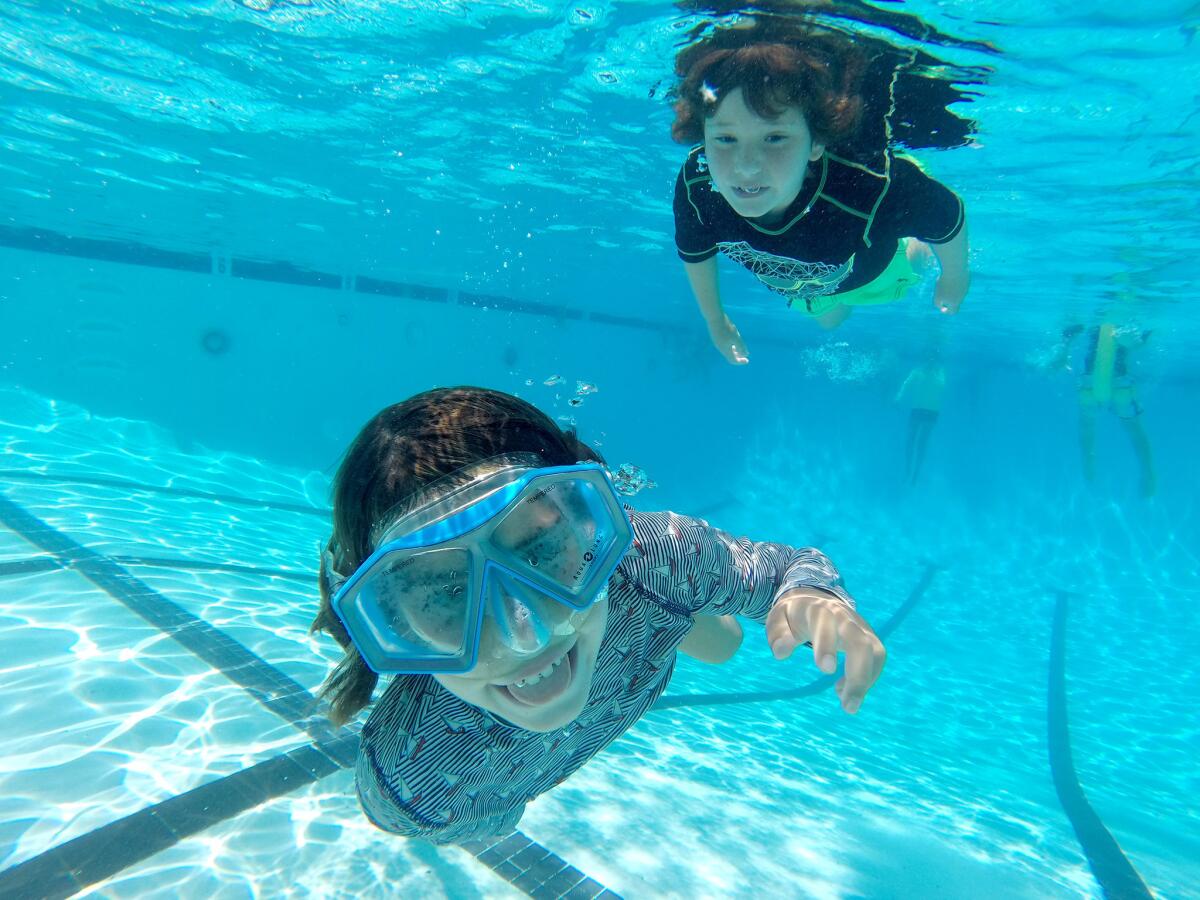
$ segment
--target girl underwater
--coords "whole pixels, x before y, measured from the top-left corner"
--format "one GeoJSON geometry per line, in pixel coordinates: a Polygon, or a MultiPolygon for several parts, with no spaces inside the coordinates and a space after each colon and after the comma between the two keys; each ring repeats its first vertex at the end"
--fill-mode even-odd
{"type": "Polygon", "coordinates": [[[461,387],[425,392],[379,412],[353,440],[336,474],[333,490],[333,532],[321,560],[320,609],[312,628],[330,633],[346,651],[321,693],[331,701],[333,720],[343,724],[369,703],[380,675],[393,676],[363,727],[356,772],[357,793],[367,817],[382,829],[439,843],[467,841],[514,830],[528,802],[564,780],[634,724],[667,688],[678,651],[700,621],[737,614],[760,622],[777,660],[810,641],[818,669],[832,674],[839,651],[845,654],[845,676],[835,686],[844,710],[855,713],[882,670],[886,654],[876,634],[857,613],[834,565],[819,551],[732,537],[701,520],[668,512],[641,512],[622,506],[598,454],[531,405],[513,396],[481,388],[461,387]]]}

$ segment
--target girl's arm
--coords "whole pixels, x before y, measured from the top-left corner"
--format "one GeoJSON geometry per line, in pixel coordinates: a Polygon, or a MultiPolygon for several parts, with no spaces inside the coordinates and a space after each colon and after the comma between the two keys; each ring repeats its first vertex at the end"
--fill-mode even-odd
{"type": "Polygon", "coordinates": [[[681,616],[742,614],[766,625],[765,636],[776,659],[787,659],[799,645],[812,646],[814,664],[825,674],[836,672],[838,652],[845,654],[845,675],[834,685],[845,712],[857,713],[865,695],[881,674],[887,653],[868,623],[858,615],[835,567],[824,554],[813,548],[795,548],[784,544],[738,539],[699,520],[668,513],[634,513],[635,542],[616,572],[635,593],[681,616]]]}
{"type": "Polygon", "coordinates": [[[707,325],[712,343],[731,364],[739,365],[749,362],[745,344],[738,330],[728,317],[723,308],[720,297],[717,262],[717,258],[713,256],[701,262],[696,263],[684,262],[685,271],[694,296],[707,325]]]}
{"type": "Polygon", "coordinates": [[[701,520],[669,512],[649,513],[634,513],[635,544],[617,569],[617,574],[632,582],[639,593],[681,613],[713,615],[739,614],[764,623],[775,602],[791,590],[821,591],[853,610],[854,604],[832,562],[819,550],[735,537],[701,520]]]}

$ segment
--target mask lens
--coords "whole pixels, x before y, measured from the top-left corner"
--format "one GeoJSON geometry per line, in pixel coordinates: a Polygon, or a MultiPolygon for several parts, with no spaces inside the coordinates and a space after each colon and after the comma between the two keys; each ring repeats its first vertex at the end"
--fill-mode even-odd
{"type": "Polygon", "coordinates": [[[611,526],[612,513],[592,483],[582,479],[566,479],[550,482],[530,493],[511,509],[492,535],[492,545],[505,556],[505,564],[539,584],[544,584],[569,602],[578,599],[595,587],[590,576],[614,543],[614,530],[611,526]]]}
{"type": "Polygon", "coordinates": [[[470,558],[466,550],[446,549],[413,554],[384,565],[363,582],[358,603],[374,611],[371,621],[381,646],[390,656],[457,657],[465,652],[468,633],[472,624],[469,616],[470,558]]]}

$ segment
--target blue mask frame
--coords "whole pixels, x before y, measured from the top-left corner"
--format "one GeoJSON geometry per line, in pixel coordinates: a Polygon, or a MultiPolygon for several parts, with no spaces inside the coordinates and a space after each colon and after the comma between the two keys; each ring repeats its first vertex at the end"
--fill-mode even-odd
{"type": "MultiPolygon", "coordinates": [[[[602,597],[611,575],[633,542],[632,527],[605,469],[590,463],[571,466],[535,468],[508,466],[457,488],[414,510],[387,528],[377,549],[336,590],[330,604],[369,667],[378,674],[462,674],[477,666],[485,612],[490,612],[504,632],[506,617],[496,598],[502,595],[547,598],[571,610],[585,610],[602,597]],[[431,649],[400,635],[372,583],[415,556],[442,550],[460,550],[470,558],[460,646],[456,649],[431,649]],[[524,501],[536,500],[560,482],[586,482],[589,514],[595,537],[590,548],[583,553],[582,572],[570,585],[563,579],[548,577],[523,563],[516,554],[497,545],[491,538],[508,514],[524,501]]],[[[533,613],[538,604],[528,603],[521,607],[527,627],[540,634],[545,628],[533,613]]]]}

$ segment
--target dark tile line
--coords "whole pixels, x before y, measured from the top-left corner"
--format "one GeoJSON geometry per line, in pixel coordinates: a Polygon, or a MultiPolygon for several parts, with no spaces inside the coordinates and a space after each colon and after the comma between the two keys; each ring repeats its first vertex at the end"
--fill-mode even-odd
{"type": "Polygon", "coordinates": [[[10,561],[0,562],[0,577],[41,573],[63,569],[63,564],[55,558],[43,556],[10,561]]]}
{"type": "MultiPolygon", "coordinates": [[[[312,587],[316,597],[317,571],[299,572],[260,568],[254,566],[169,558],[114,555],[107,558],[121,566],[134,566],[159,567],[193,571],[209,571],[224,572],[288,580],[312,587]]],[[[4,575],[2,563],[0,564],[0,575],[4,575]]]]}
{"type": "Polygon", "coordinates": [[[327,740],[333,735],[330,726],[318,712],[316,700],[304,687],[213,626],[152,589],[111,560],[79,544],[68,536],[47,525],[6,497],[0,495],[0,522],[49,555],[62,566],[76,571],[130,610],[170,637],[244,689],[263,706],[283,719],[307,732],[317,741],[327,740]]]}
{"type": "MultiPolygon", "coordinates": [[[[106,558],[121,566],[139,567],[157,567],[193,571],[215,571],[288,580],[304,585],[316,586],[317,572],[297,572],[234,564],[160,557],[148,557],[121,555],[111,555],[106,558]]],[[[0,578],[58,570],[63,568],[63,564],[54,557],[40,556],[24,559],[0,562],[0,578]]]]}
{"type": "Polygon", "coordinates": [[[122,263],[203,273],[212,272],[212,258],[210,254],[167,250],[136,242],[74,237],[44,229],[0,225],[0,245],[37,252],[102,260],[122,263]]]}
{"type": "Polygon", "coordinates": [[[343,287],[342,275],[307,269],[283,261],[254,260],[242,258],[231,258],[230,263],[230,274],[234,277],[239,278],[337,290],[343,287]]]}
{"type": "MultiPolygon", "coordinates": [[[[334,739],[300,747],[152,805],[71,840],[0,873],[0,896],[17,900],[66,897],[113,876],[194,835],[355,764],[360,736],[355,732],[334,739]]],[[[508,835],[462,845],[485,865],[536,900],[601,898],[619,900],[617,895],[518,831],[508,835]]]]}
{"type": "MultiPolygon", "coordinates": [[[[447,303],[456,292],[459,305],[477,308],[487,307],[563,320],[583,320],[647,331],[674,334],[678,329],[677,323],[626,316],[597,311],[588,312],[567,306],[463,291],[453,292],[441,287],[401,282],[365,275],[349,276],[309,269],[282,260],[262,260],[237,257],[226,258],[218,254],[166,250],[137,242],[76,238],[48,230],[0,225],[0,245],[24,250],[192,272],[334,290],[346,289],[360,293],[432,302],[447,303]]],[[[758,344],[784,343],[768,338],[756,338],[758,344]]]]}
{"type": "Polygon", "coordinates": [[[327,518],[331,512],[326,508],[278,501],[260,500],[229,494],[211,493],[193,489],[164,486],[156,486],[128,480],[104,478],[85,478],[24,470],[0,470],[0,482],[7,480],[61,484],[78,484],[103,487],[110,487],[146,493],[171,495],[246,506],[270,510],[299,513],[327,518]]]}
{"type": "Polygon", "coordinates": [[[0,896],[14,900],[38,900],[67,897],[117,874],[222,821],[227,820],[353,764],[359,739],[356,733],[292,750],[145,808],[57,846],[0,873],[0,896]]]}
{"type": "MultiPolygon", "coordinates": [[[[584,318],[585,312],[574,308],[532,301],[522,301],[503,296],[459,291],[458,304],[481,309],[499,309],[536,315],[563,320],[579,320],[584,318]]],[[[630,320],[637,323],[641,320],[630,320]]]]}
{"type": "Polygon", "coordinates": [[[1073,828],[1093,874],[1106,898],[1125,900],[1129,898],[1151,898],[1152,894],[1117,842],[1090,804],[1078,780],[1071,751],[1065,679],[1065,645],[1069,597],[1065,591],[1059,590],[1056,594],[1050,650],[1047,714],[1049,763],[1054,786],[1064,811],[1073,828]]]}
{"type": "Polygon", "coordinates": [[[460,844],[478,859],[511,884],[536,900],[591,900],[596,897],[605,900],[621,900],[618,895],[519,831],[510,834],[483,840],[466,842],[460,844]]]}
{"type": "Polygon", "coordinates": [[[446,303],[449,298],[449,292],[444,288],[393,281],[360,275],[355,277],[355,288],[360,293],[376,294],[439,303],[446,303]]]}
{"type": "MultiPolygon", "coordinates": [[[[654,712],[678,708],[719,706],[752,703],[787,701],[817,694],[834,685],[841,676],[841,673],[821,676],[798,688],[770,691],[744,692],[727,692],[703,694],[667,695],[660,698],[648,712],[654,712]]],[[[931,562],[926,562],[921,574],[905,600],[876,632],[882,638],[886,638],[898,627],[924,595],[940,567],[931,562]]]]}

